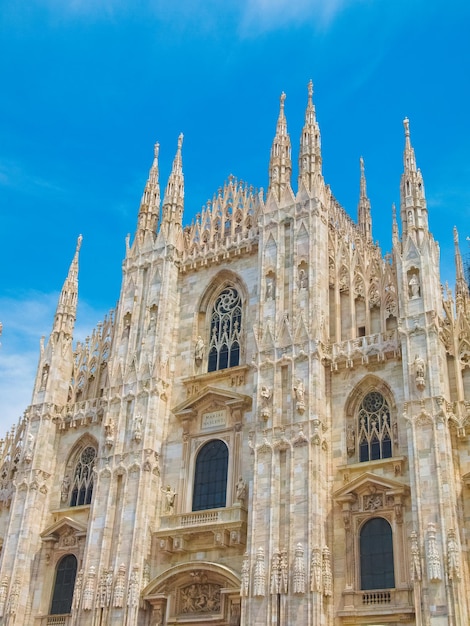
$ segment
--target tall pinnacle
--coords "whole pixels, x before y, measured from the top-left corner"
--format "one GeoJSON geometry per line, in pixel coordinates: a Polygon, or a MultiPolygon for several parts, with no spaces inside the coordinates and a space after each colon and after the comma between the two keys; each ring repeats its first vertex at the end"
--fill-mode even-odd
{"type": "Polygon", "coordinates": [[[454,240],[455,255],[456,277],[456,296],[462,296],[469,295],[468,285],[466,281],[465,276],[462,259],[459,247],[459,241],[457,228],[454,226],[453,232],[454,240]]]}
{"type": "Polygon", "coordinates": [[[182,224],[182,218],[184,202],[184,179],[182,165],[182,153],[183,133],[179,135],[176,154],[173,163],[171,173],[168,180],[163,203],[162,214],[162,222],[168,224],[173,223],[182,224]]]}
{"type": "Polygon", "coordinates": [[[321,155],[320,132],[315,113],[315,108],[313,102],[313,83],[311,79],[308,84],[308,101],[305,116],[305,120],[300,139],[298,184],[300,189],[302,181],[308,191],[312,192],[315,184],[315,175],[321,176],[321,168],[322,160],[321,155]]]}
{"type": "Polygon", "coordinates": [[[78,299],[78,267],[79,253],[82,241],[82,235],[78,236],[75,253],[69,269],[67,277],[64,282],[58,303],[55,315],[53,329],[53,333],[59,333],[63,332],[66,336],[72,336],[74,326],[76,318],[76,311],[78,299]]]}
{"type": "Polygon", "coordinates": [[[138,217],[137,231],[142,233],[146,231],[150,231],[155,235],[157,227],[159,214],[160,204],[159,170],[158,165],[159,144],[157,142],[154,147],[154,158],[144,190],[141,201],[138,217]]]}
{"type": "Polygon", "coordinates": [[[369,198],[367,196],[365,172],[364,165],[364,161],[362,157],[360,157],[360,195],[358,207],[358,224],[361,231],[366,238],[367,241],[372,241],[372,230],[371,207],[369,198]]]}
{"type": "Polygon", "coordinates": [[[424,236],[428,231],[428,219],[423,180],[420,170],[416,166],[416,162],[414,150],[411,144],[409,121],[406,117],[403,123],[405,132],[404,165],[404,169],[401,181],[401,216],[403,237],[412,236],[418,244],[423,240],[424,236]]]}
{"type": "Polygon", "coordinates": [[[290,187],[291,181],[292,166],[291,157],[291,147],[290,138],[287,132],[287,124],[284,109],[284,104],[286,96],[283,91],[280,98],[280,111],[277,123],[276,134],[272,144],[269,168],[269,181],[268,196],[271,191],[279,202],[280,201],[282,193],[286,187],[290,187]]]}

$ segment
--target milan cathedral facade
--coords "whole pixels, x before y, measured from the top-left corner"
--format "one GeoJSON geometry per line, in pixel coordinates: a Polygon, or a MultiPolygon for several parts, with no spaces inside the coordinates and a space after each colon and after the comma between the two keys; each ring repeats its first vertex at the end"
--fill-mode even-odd
{"type": "Polygon", "coordinates": [[[139,208],[135,237],[127,242],[119,304],[82,344],[73,341],[78,293],[79,241],[58,302],[50,336],[41,350],[31,406],[3,440],[0,457],[0,624],[11,626],[204,626],[329,626],[368,625],[467,626],[470,622],[469,532],[470,528],[470,299],[455,231],[456,291],[440,287],[439,248],[430,231],[423,180],[412,148],[408,119],[404,123],[404,162],[399,210],[392,215],[393,253],[384,257],[373,240],[371,212],[362,160],[357,222],[346,214],[323,179],[320,136],[310,84],[298,158],[299,180],[294,183],[283,95],[270,157],[267,195],[231,177],[189,226],[183,226],[184,188],[181,136],[161,204],[157,146],[139,208]]]}

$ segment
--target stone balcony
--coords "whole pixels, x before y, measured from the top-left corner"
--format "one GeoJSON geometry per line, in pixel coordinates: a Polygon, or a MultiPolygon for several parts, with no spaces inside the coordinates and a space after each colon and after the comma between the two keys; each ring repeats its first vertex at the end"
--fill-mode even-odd
{"type": "Polygon", "coordinates": [[[413,593],[411,589],[393,589],[354,591],[345,591],[343,594],[343,604],[342,608],[337,614],[343,618],[343,624],[357,624],[357,618],[367,618],[369,617],[389,619],[386,617],[395,616],[394,621],[406,622],[414,620],[414,612],[413,593]]]}
{"type": "Polygon", "coordinates": [[[396,329],[389,331],[370,335],[331,344],[331,369],[334,371],[343,367],[350,368],[362,364],[367,364],[374,360],[377,362],[385,361],[388,357],[399,357],[401,352],[398,331],[396,329]]]}
{"type": "Polygon", "coordinates": [[[239,504],[233,505],[235,506],[162,516],[160,523],[160,528],[153,534],[157,539],[159,549],[168,553],[181,552],[190,552],[213,547],[225,548],[246,545],[247,510],[239,504]]]}

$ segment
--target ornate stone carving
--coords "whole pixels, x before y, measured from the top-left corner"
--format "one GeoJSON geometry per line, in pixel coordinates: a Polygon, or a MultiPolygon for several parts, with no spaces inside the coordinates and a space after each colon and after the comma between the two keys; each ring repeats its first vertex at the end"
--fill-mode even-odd
{"type": "Polygon", "coordinates": [[[21,580],[18,578],[16,578],[10,590],[10,593],[8,598],[7,609],[7,613],[10,615],[16,615],[18,609],[20,590],[21,592],[21,580]]]}
{"type": "Polygon", "coordinates": [[[311,591],[320,592],[322,591],[322,552],[320,546],[316,546],[312,549],[311,562],[311,583],[310,585],[311,591]]]}
{"type": "Polygon", "coordinates": [[[413,530],[410,535],[410,552],[411,556],[410,563],[410,577],[413,582],[421,581],[421,558],[417,535],[417,531],[413,530]]]}
{"type": "Polygon", "coordinates": [[[328,546],[324,546],[322,553],[322,572],[323,590],[323,594],[326,598],[332,596],[333,590],[333,586],[331,566],[330,556],[330,552],[328,546]]]}
{"type": "Polygon", "coordinates": [[[83,569],[80,569],[77,575],[75,582],[72,603],[72,608],[76,611],[79,609],[81,597],[83,581],[83,569]]]}
{"type": "Polygon", "coordinates": [[[293,594],[305,594],[306,578],[305,566],[304,553],[304,549],[301,543],[298,543],[296,547],[295,552],[293,572],[293,594]]]}
{"type": "Polygon", "coordinates": [[[114,589],[113,602],[113,606],[117,608],[121,608],[124,606],[125,578],[126,568],[124,564],[120,564],[116,578],[116,581],[114,589]]]}
{"type": "Polygon", "coordinates": [[[436,582],[442,580],[441,562],[436,539],[436,531],[435,526],[431,521],[428,525],[427,555],[428,577],[431,582],[436,582]]]}
{"type": "Polygon", "coordinates": [[[68,502],[69,498],[69,494],[71,481],[70,476],[67,474],[64,478],[62,482],[61,489],[61,502],[64,503],[68,502]]]}
{"type": "Polygon", "coordinates": [[[413,365],[414,370],[416,387],[420,390],[424,389],[426,385],[425,378],[425,363],[423,359],[416,354],[413,365]]]}
{"type": "Polygon", "coordinates": [[[455,531],[452,529],[448,531],[447,544],[447,558],[448,576],[450,580],[455,581],[460,581],[460,550],[457,538],[455,531]]]}
{"type": "Polygon", "coordinates": [[[271,595],[275,595],[280,593],[280,583],[281,571],[280,567],[281,557],[279,550],[274,550],[271,563],[270,589],[271,595]]]}
{"type": "Polygon", "coordinates": [[[259,547],[257,551],[256,558],[254,573],[254,585],[253,592],[254,596],[265,596],[266,581],[265,562],[265,557],[263,548],[259,547]]]}
{"type": "Polygon", "coordinates": [[[347,428],[346,437],[346,444],[348,457],[354,456],[356,449],[356,441],[355,430],[352,424],[349,424],[347,428]]]}
{"type": "Polygon", "coordinates": [[[195,362],[198,367],[202,364],[205,354],[205,345],[204,341],[201,336],[198,336],[195,346],[194,353],[195,362]]]}
{"type": "Polygon", "coordinates": [[[87,577],[83,594],[83,599],[82,608],[85,610],[89,610],[93,609],[93,605],[95,597],[96,572],[94,566],[90,566],[87,577]]]}
{"type": "Polygon", "coordinates": [[[138,413],[134,415],[133,420],[133,431],[132,436],[133,440],[137,442],[138,443],[141,441],[142,437],[142,425],[143,419],[142,414],[138,413]]]}
{"type": "Polygon", "coordinates": [[[246,500],[247,494],[247,485],[246,483],[241,476],[240,476],[236,485],[236,499],[242,503],[246,500]]]}
{"type": "Polygon", "coordinates": [[[176,496],[176,491],[168,484],[165,490],[161,490],[166,498],[164,498],[165,512],[166,514],[171,515],[174,513],[175,500],[176,496]]]}
{"type": "Polygon", "coordinates": [[[248,553],[245,553],[242,564],[241,573],[240,597],[247,597],[249,594],[250,572],[250,561],[248,553]]]}
{"type": "Polygon", "coordinates": [[[24,458],[25,462],[30,463],[31,463],[33,456],[34,443],[35,439],[33,434],[29,433],[27,437],[27,439],[24,452],[24,458]]]}
{"type": "Polygon", "coordinates": [[[286,550],[281,550],[281,559],[280,568],[281,572],[280,585],[280,590],[281,594],[288,594],[288,579],[289,575],[288,564],[288,556],[286,550]]]}
{"type": "Polygon", "coordinates": [[[303,381],[301,379],[297,379],[293,389],[294,389],[294,393],[296,401],[296,408],[299,413],[303,414],[305,410],[305,390],[303,381]]]}
{"type": "Polygon", "coordinates": [[[60,536],[59,543],[59,548],[69,548],[77,545],[77,541],[76,534],[73,528],[69,528],[60,536]]]}
{"type": "Polygon", "coordinates": [[[140,590],[139,577],[139,567],[136,565],[134,565],[130,576],[127,593],[127,606],[133,608],[138,607],[139,603],[140,590]]]}
{"type": "Polygon", "coordinates": [[[420,289],[421,289],[420,285],[419,276],[417,272],[414,272],[411,276],[411,277],[408,283],[409,291],[409,297],[412,299],[416,299],[420,297],[420,289]]]}
{"type": "Polygon", "coordinates": [[[179,613],[183,614],[214,613],[220,612],[220,598],[221,586],[214,583],[210,583],[206,581],[205,583],[194,582],[184,587],[179,590],[179,613]]]}
{"type": "Polygon", "coordinates": [[[2,579],[1,583],[0,584],[0,617],[3,617],[4,613],[6,600],[8,591],[9,581],[9,576],[5,575],[2,579]]]}

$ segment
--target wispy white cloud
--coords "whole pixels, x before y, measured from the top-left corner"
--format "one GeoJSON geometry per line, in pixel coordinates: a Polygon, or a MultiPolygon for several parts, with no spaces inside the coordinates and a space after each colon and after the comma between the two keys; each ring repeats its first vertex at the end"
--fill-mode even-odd
{"type": "Polygon", "coordinates": [[[30,172],[27,167],[17,162],[1,159],[0,162],[0,186],[8,187],[14,189],[18,189],[24,192],[33,192],[40,188],[50,192],[55,192],[62,193],[64,190],[53,181],[45,179],[38,175],[30,172]]]}

